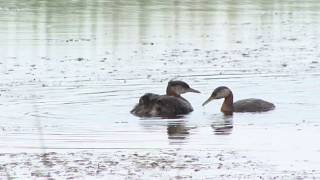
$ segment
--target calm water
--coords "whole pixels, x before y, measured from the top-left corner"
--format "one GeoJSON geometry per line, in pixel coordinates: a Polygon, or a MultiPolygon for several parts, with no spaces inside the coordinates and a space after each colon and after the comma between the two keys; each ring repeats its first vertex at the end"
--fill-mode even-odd
{"type": "Polygon", "coordinates": [[[313,0],[301,2],[256,0],[238,1],[130,1],[77,0],[71,1],[56,0],[52,1],[12,1],[0,1],[0,113],[0,144],[1,152],[50,151],[71,151],[87,149],[154,149],[181,148],[187,151],[210,150],[214,151],[222,149],[239,152],[249,157],[295,169],[320,167],[320,145],[316,140],[320,138],[320,93],[320,2],[313,0]],[[194,88],[200,90],[202,94],[187,94],[183,96],[193,104],[195,111],[180,119],[143,119],[132,116],[129,112],[144,92],[164,93],[167,83],[171,79],[180,79],[186,81],[194,88]],[[276,110],[260,114],[243,113],[234,115],[232,119],[225,119],[219,111],[222,101],[213,102],[204,108],[200,105],[211,93],[214,88],[221,85],[229,86],[233,91],[236,99],[255,97],[266,99],[276,104],[276,110]],[[229,122],[233,122],[233,130],[229,122]]]}

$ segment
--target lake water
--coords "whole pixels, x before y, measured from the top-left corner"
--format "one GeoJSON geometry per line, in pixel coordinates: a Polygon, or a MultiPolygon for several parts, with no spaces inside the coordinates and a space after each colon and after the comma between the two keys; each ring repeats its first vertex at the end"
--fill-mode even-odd
{"type": "MultiPolygon", "coordinates": [[[[134,151],[138,152],[171,150],[192,154],[204,151],[213,153],[222,151],[235,152],[251,161],[259,161],[263,165],[255,167],[263,173],[268,166],[274,167],[268,172],[295,172],[309,176],[320,177],[320,145],[317,141],[320,137],[320,46],[320,2],[313,0],[303,2],[286,0],[282,1],[253,0],[239,1],[134,1],[81,0],[65,1],[59,0],[25,1],[11,0],[10,2],[0,1],[0,86],[0,153],[32,153],[55,152],[67,153],[87,151],[100,153],[120,151],[124,153],[134,151]],[[190,114],[179,119],[139,118],[132,115],[130,111],[137,102],[140,96],[147,92],[163,94],[169,80],[176,79],[185,81],[192,87],[201,91],[201,94],[187,94],[183,96],[190,101],[195,110],[190,114]],[[215,88],[222,85],[232,88],[235,100],[253,97],[262,98],[276,104],[276,110],[265,113],[237,113],[231,118],[224,117],[220,111],[221,101],[212,102],[205,107],[201,106],[215,88]]],[[[239,174],[246,172],[245,167],[239,174]]]]}

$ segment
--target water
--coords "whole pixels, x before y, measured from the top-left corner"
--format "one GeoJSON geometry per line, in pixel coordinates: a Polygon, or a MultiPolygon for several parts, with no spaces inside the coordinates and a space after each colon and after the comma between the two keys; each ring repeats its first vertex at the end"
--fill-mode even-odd
{"type": "Polygon", "coordinates": [[[200,150],[212,152],[223,150],[236,152],[247,157],[251,160],[258,160],[266,164],[274,165],[276,169],[297,171],[318,169],[320,162],[320,145],[314,141],[320,137],[319,103],[320,77],[320,55],[319,50],[320,38],[320,2],[313,0],[302,2],[295,1],[240,1],[105,1],[101,0],[89,1],[21,1],[13,0],[9,2],[0,1],[0,113],[0,145],[2,153],[13,152],[73,152],[85,150],[93,151],[128,150],[144,151],[153,150],[181,149],[192,154],[200,150]],[[188,82],[190,86],[201,91],[201,94],[187,94],[183,96],[192,103],[195,111],[181,119],[139,118],[128,113],[138,101],[139,97],[146,92],[163,94],[169,79],[179,79],[188,82]],[[227,119],[219,112],[221,101],[212,102],[205,107],[201,106],[215,88],[222,85],[228,86],[233,90],[235,99],[254,97],[266,99],[276,104],[276,110],[265,113],[236,113],[231,119],[227,119]]]}

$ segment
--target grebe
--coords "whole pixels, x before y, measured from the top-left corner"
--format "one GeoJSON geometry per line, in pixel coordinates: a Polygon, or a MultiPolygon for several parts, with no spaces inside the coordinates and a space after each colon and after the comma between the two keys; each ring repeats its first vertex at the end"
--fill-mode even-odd
{"type": "Polygon", "coordinates": [[[189,92],[200,93],[199,91],[192,88],[186,83],[182,81],[169,81],[167,87],[166,91],[166,95],[159,95],[151,93],[147,93],[140,97],[139,102],[131,111],[131,113],[137,116],[142,117],[167,116],[167,117],[180,115],[189,113],[193,111],[191,104],[185,99],[180,95],[189,92]]]}
{"type": "Polygon", "coordinates": [[[225,99],[222,105],[221,110],[225,115],[232,115],[234,111],[235,112],[263,112],[275,109],[275,105],[272,103],[265,101],[261,99],[255,99],[253,98],[240,100],[233,103],[233,94],[231,90],[227,87],[223,86],[220,86],[214,90],[211,96],[202,104],[203,106],[215,99],[219,99],[223,98],[225,99]]]}

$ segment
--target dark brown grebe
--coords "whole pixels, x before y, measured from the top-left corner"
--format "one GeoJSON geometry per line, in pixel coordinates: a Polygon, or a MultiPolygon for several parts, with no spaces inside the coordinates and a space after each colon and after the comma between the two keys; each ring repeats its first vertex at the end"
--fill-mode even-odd
{"type": "Polygon", "coordinates": [[[186,83],[182,81],[169,81],[166,91],[166,95],[159,95],[151,93],[147,93],[140,97],[139,102],[131,111],[131,113],[137,116],[142,117],[147,117],[164,116],[168,117],[180,115],[187,114],[193,111],[191,104],[185,99],[180,95],[189,92],[200,93],[200,92],[192,88],[186,83]]]}
{"type": "Polygon", "coordinates": [[[221,110],[225,115],[232,115],[234,111],[235,112],[263,112],[275,109],[275,105],[269,102],[259,99],[255,99],[253,98],[240,100],[233,103],[233,94],[231,90],[227,87],[223,86],[220,86],[214,90],[212,94],[203,104],[203,106],[215,99],[219,99],[223,98],[225,99],[222,105],[221,110]]]}

